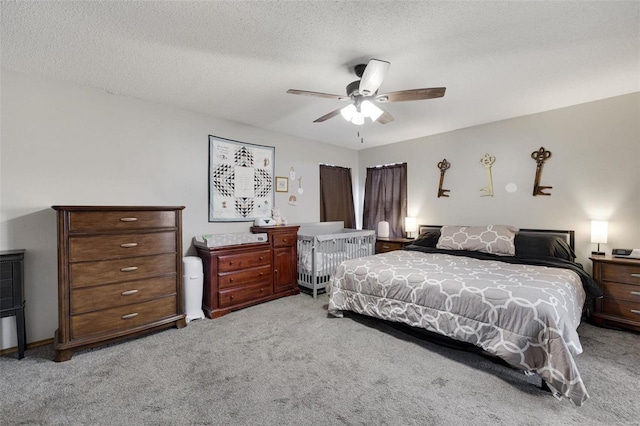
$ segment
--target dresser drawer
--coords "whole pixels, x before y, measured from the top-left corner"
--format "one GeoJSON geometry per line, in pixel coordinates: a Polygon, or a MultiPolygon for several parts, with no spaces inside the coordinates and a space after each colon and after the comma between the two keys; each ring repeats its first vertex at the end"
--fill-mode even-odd
{"type": "Polygon", "coordinates": [[[616,283],[612,282],[605,282],[602,288],[605,297],[607,297],[639,303],[640,305],[640,286],[616,283]]]}
{"type": "Polygon", "coordinates": [[[603,281],[612,281],[640,286],[640,266],[602,263],[601,269],[601,277],[603,281]]]}
{"type": "Polygon", "coordinates": [[[71,316],[71,330],[72,338],[77,338],[96,334],[100,334],[125,330],[138,326],[144,325],[158,320],[176,315],[176,295],[164,298],[135,304],[117,307],[85,314],[71,316]]]}
{"type": "Polygon", "coordinates": [[[604,314],[611,315],[628,319],[635,321],[640,321],[640,303],[614,299],[605,297],[602,301],[602,313],[604,314]]]}
{"type": "Polygon", "coordinates": [[[76,289],[71,291],[71,313],[76,314],[110,308],[144,301],[168,295],[176,294],[177,288],[177,278],[175,274],[163,277],[142,280],[125,282],[95,287],[88,287],[76,289]]]}
{"type": "Polygon", "coordinates": [[[273,234],[273,247],[288,247],[292,246],[296,244],[297,238],[297,233],[293,233],[289,234],[273,234]]]}
{"type": "Polygon", "coordinates": [[[164,232],[140,234],[124,234],[93,236],[85,237],[73,237],[69,238],[70,262],[115,259],[166,253],[176,253],[176,234],[173,230],[168,232],[164,232]]]}
{"type": "Polygon", "coordinates": [[[219,304],[221,308],[229,307],[235,305],[245,302],[249,302],[272,294],[272,287],[270,282],[268,283],[263,283],[242,287],[219,291],[219,304]]]}
{"type": "Polygon", "coordinates": [[[251,285],[259,282],[263,282],[267,285],[271,285],[270,281],[272,277],[271,266],[267,265],[261,267],[253,268],[241,271],[222,274],[219,275],[219,288],[226,288],[251,285]]]}
{"type": "Polygon", "coordinates": [[[176,273],[176,254],[163,254],[153,256],[137,257],[126,259],[122,259],[102,261],[84,262],[70,264],[70,286],[74,288],[119,282],[164,275],[172,273],[176,273]]]}
{"type": "Polygon", "coordinates": [[[268,249],[252,252],[224,255],[218,256],[217,260],[218,262],[218,272],[228,272],[265,265],[271,265],[271,251],[268,249]]]}
{"type": "Polygon", "coordinates": [[[92,211],[88,212],[69,212],[69,232],[95,232],[99,230],[112,230],[141,229],[165,227],[177,227],[175,211],[92,211]]]}

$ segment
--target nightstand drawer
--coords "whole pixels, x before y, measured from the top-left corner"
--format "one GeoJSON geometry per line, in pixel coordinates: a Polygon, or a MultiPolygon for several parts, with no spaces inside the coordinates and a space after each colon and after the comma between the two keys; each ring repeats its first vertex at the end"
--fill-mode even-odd
{"type": "Polygon", "coordinates": [[[387,252],[401,249],[404,245],[403,243],[397,242],[389,242],[377,241],[376,244],[376,253],[383,253],[387,252]]]}
{"type": "Polygon", "coordinates": [[[628,319],[635,321],[640,321],[640,303],[613,299],[605,297],[602,302],[602,313],[628,319]]]}
{"type": "Polygon", "coordinates": [[[602,288],[605,297],[613,298],[633,302],[640,303],[640,286],[630,285],[626,284],[622,284],[610,282],[605,282],[602,288]]]}
{"type": "Polygon", "coordinates": [[[640,286],[640,266],[608,264],[604,263],[602,267],[601,277],[603,281],[612,281],[640,286]]]}

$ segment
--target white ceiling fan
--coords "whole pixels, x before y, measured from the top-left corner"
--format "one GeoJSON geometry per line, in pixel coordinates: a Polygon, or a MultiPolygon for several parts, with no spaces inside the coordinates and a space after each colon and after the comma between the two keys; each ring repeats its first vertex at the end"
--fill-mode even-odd
{"type": "Polygon", "coordinates": [[[383,81],[390,66],[389,62],[377,59],[372,59],[366,64],[359,64],[354,67],[355,75],[361,79],[352,82],[346,86],[346,96],[317,92],[293,89],[289,89],[286,93],[333,99],[344,101],[353,101],[349,105],[332,111],[317,119],[313,122],[323,122],[340,114],[347,120],[357,125],[363,125],[365,118],[370,118],[372,122],[376,121],[382,124],[386,124],[394,120],[393,115],[376,105],[376,103],[411,101],[438,98],[444,96],[446,87],[414,89],[378,94],[378,90],[383,81]]]}

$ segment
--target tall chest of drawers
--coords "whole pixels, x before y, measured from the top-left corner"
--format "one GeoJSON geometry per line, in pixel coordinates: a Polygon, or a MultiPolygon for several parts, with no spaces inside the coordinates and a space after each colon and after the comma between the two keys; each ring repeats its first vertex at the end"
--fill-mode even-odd
{"type": "Polygon", "coordinates": [[[52,206],[57,212],[58,242],[58,288],[59,326],[54,341],[57,362],[69,360],[76,351],[118,340],[137,336],[153,330],[175,326],[179,328],[186,326],[182,280],[182,253],[181,216],[183,207],[151,206],[140,207],[128,206],[52,206]]]}
{"type": "Polygon", "coordinates": [[[591,258],[593,265],[593,278],[604,294],[603,298],[595,300],[594,310],[591,316],[593,322],[600,325],[624,328],[640,332],[640,260],[616,258],[607,256],[595,256],[591,258]]]}

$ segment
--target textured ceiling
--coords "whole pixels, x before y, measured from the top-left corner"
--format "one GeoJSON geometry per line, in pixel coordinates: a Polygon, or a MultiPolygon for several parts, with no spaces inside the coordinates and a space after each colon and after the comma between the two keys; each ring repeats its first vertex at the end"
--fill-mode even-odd
{"type": "Polygon", "coordinates": [[[1,0],[1,64],[6,69],[178,107],[295,136],[358,149],[381,145],[633,92],[640,91],[640,2],[551,1],[465,2],[424,1],[420,2],[295,1],[291,2],[145,1],[16,2],[1,0]],[[379,93],[426,87],[448,87],[444,98],[384,105],[396,120],[388,124],[368,123],[361,128],[364,144],[356,137],[357,127],[338,116],[320,124],[313,120],[345,104],[340,101],[285,94],[288,88],[343,94],[348,83],[356,79],[352,66],[376,57],[392,63],[379,93]]]}

